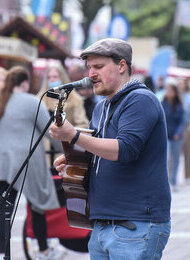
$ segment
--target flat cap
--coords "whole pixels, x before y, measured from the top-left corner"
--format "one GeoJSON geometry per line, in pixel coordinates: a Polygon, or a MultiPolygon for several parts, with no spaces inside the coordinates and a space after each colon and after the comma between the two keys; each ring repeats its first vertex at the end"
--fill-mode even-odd
{"type": "Polygon", "coordinates": [[[120,39],[112,38],[106,38],[101,40],[100,40],[89,46],[89,47],[82,51],[80,57],[84,60],[88,58],[88,56],[93,55],[98,55],[112,57],[118,59],[125,59],[127,63],[130,63],[131,65],[132,55],[132,49],[130,45],[125,41],[120,39]]]}

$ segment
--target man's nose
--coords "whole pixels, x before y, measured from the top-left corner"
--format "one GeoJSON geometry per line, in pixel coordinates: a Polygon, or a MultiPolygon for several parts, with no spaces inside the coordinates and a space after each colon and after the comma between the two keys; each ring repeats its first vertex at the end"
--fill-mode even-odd
{"type": "Polygon", "coordinates": [[[91,68],[89,71],[89,77],[92,78],[96,77],[97,75],[97,73],[95,69],[91,68]]]}

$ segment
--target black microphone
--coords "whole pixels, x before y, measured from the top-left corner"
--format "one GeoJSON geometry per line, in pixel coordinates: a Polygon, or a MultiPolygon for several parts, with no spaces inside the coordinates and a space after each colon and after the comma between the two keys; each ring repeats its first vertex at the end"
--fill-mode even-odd
{"type": "Polygon", "coordinates": [[[49,91],[54,92],[57,90],[64,90],[62,89],[73,90],[74,88],[78,89],[76,88],[89,88],[93,86],[93,83],[91,78],[87,77],[86,77],[81,80],[69,83],[62,85],[60,85],[56,87],[50,89],[49,91]]]}

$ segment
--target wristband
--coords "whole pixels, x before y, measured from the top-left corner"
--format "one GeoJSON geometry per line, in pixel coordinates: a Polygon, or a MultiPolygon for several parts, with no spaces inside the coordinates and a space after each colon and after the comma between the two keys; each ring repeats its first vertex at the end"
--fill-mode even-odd
{"type": "Polygon", "coordinates": [[[73,139],[71,140],[70,144],[73,145],[77,142],[78,138],[79,138],[80,132],[78,129],[77,132],[73,139]]]}

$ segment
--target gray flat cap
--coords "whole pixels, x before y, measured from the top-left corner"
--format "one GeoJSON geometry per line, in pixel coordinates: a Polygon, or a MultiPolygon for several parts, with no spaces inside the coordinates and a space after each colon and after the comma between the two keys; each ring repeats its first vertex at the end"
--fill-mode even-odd
{"type": "Polygon", "coordinates": [[[88,56],[93,55],[98,55],[112,57],[118,59],[124,59],[129,63],[131,64],[132,56],[132,49],[131,47],[126,41],[114,38],[107,38],[98,41],[91,45],[83,51],[82,52],[80,56],[84,60],[88,58],[88,56]]]}

